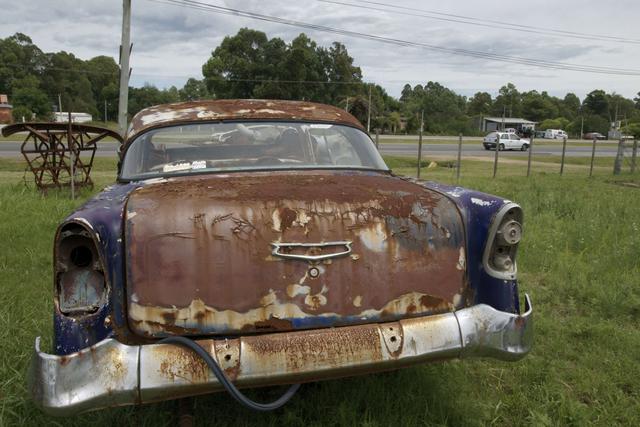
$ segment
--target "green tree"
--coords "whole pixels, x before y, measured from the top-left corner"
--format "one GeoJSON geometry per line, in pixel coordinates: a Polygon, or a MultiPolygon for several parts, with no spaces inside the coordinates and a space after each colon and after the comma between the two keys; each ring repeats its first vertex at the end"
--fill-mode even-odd
{"type": "Polygon", "coordinates": [[[402,91],[400,99],[400,102],[404,103],[409,102],[413,95],[413,90],[410,84],[405,84],[402,91]]]}
{"type": "Polygon", "coordinates": [[[51,100],[57,100],[59,94],[62,99],[62,108],[66,111],[73,111],[89,113],[96,117],[98,113],[97,104],[93,94],[92,87],[85,61],[75,57],[73,53],[61,52],[46,54],[48,61],[46,71],[43,75],[41,82],[41,86],[51,100]]]}
{"type": "Polygon", "coordinates": [[[611,121],[618,121],[634,117],[637,112],[633,101],[615,93],[607,94],[608,104],[608,116],[611,121]]]}
{"type": "Polygon", "coordinates": [[[269,39],[263,32],[243,28],[234,36],[226,37],[203,66],[204,81],[210,93],[218,98],[264,98],[309,100],[330,103],[336,105],[343,102],[347,97],[361,95],[362,88],[357,88],[362,79],[360,68],[354,65],[354,61],[343,44],[334,42],[328,49],[319,46],[305,34],[301,34],[288,44],[278,38],[269,39]]]}
{"type": "Polygon", "coordinates": [[[139,88],[129,87],[129,113],[132,115],[145,108],[156,105],[177,102],[179,101],[179,96],[177,88],[173,87],[166,90],[161,90],[156,87],[146,83],[143,87],[139,88]]]}
{"type": "Polygon", "coordinates": [[[557,117],[559,112],[556,105],[545,91],[541,94],[534,90],[522,94],[522,114],[529,120],[540,122],[553,117],[557,117]]]}
{"type": "Polygon", "coordinates": [[[268,41],[266,33],[242,27],[235,36],[226,36],[222,42],[213,52],[211,57],[203,66],[202,70],[208,90],[218,98],[252,98],[256,87],[260,84],[259,80],[270,79],[275,76],[265,74],[268,69],[265,65],[266,59],[264,53],[264,48],[268,41]]]}
{"type": "Polygon", "coordinates": [[[541,122],[538,127],[540,130],[553,129],[566,129],[570,122],[569,120],[563,117],[552,119],[546,119],[541,122]]]}
{"type": "Polygon", "coordinates": [[[623,132],[628,135],[630,135],[637,139],[640,138],[640,123],[631,123],[624,127],[623,132]]]}
{"type": "Polygon", "coordinates": [[[85,62],[86,75],[91,85],[91,89],[98,113],[98,118],[104,121],[104,109],[105,101],[107,104],[107,115],[115,121],[117,112],[118,95],[118,89],[114,92],[112,89],[118,87],[119,71],[119,66],[112,57],[102,56],[97,56],[85,62]]]}
{"type": "Polygon", "coordinates": [[[189,78],[185,84],[182,89],[179,90],[179,97],[181,101],[189,101],[198,100],[209,99],[211,96],[208,91],[207,87],[204,81],[193,78],[189,78]]]}
{"type": "Polygon", "coordinates": [[[21,33],[17,33],[12,36],[0,40],[0,93],[9,94],[13,94],[13,83],[28,76],[34,76],[39,79],[43,70],[46,60],[41,50],[35,45],[29,37],[21,33]]]}
{"type": "Polygon", "coordinates": [[[573,93],[567,93],[560,104],[559,108],[559,112],[561,116],[573,119],[580,114],[581,104],[579,98],[573,93]]]}
{"type": "Polygon", "coordinates": [[[467,107],[467,113],[470,115],[487,115],[491,113],[493,100],[490,94],[486,92],[476,92],[472,98],[470,98],[467,107]]]}
{"type": "Polygon", "coordinates": [[[580,135],[581,129],[584,133],[593,132],[598,132],[604,135],[607,135],[610,125],[608,119],[597,115],[590,114],[586,114],[582,117],[578,117],[567,126],[566,130],[573,135],[580,135]],[[585,122],[581,122],[583,118],[585,122]]]}
{"type": "Polygon", "coordinates": [[[503,114],[508,117],[516,117],[521,116],[521,96],[513,83],[509,83],[506,85],[501,87],[493,105],[493,114],[500,116],[503,114]]]}
{"type": "Polygon", "coordinates": [[[460,128],[461,118],[463,118],[462,122],[468,122],[465,113],[467,105],[467,101],[465,97],[458,95],[453,91],[445,87],[439,83],[430,81],[424,86],[416,85],[413,90],[413,96],[410,101],[403,105],[403,112],[405,116],[409,118],[408,123],[409,131],[416,131],[419,126],[419,120],[422,111],[424,111],[425,121],[425,132],[437,134],[449,134],[466,131],[460,128]]]}
{"type": "Polygon", "coordinates": [[[51,103],[48,97],[39,87],[39,83],[37,78],[33,76],[27,76],[13,82],[13,90],[12,101],[14,106],[13,115],[15,121],[22,121],[23,117],[26,121],[30,121],[34,115],[36,119],[44,120],[49,120],[51,113],[51,103]]]}
{"type": "Polygon", "coordinates": [[[604,118],[609,119],[609,101],[604,90],[595,90],[587,94],[583,102],[583,109],[586,113],[591,114],[598,115],[604,118]]]}

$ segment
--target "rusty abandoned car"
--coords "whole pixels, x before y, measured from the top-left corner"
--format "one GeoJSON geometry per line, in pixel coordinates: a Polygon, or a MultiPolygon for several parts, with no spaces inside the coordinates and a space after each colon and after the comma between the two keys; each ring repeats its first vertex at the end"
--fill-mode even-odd
{"type": "Polygon", "coordinates": [[[501,198],[461,188],[396,176],[388,169],[362,125],[351,115],[336,107],[306,102],[253,100],[215,100],[164,105],[145,109],[134,117],[122,148],[117,181],[61,222],[54,241],[54,334],[52,355],[41,350],[37,338],[29,376],[31,392],[36,403],[51,414],[66,415],[99,408],[159,401],[225,390],[254,409],[274,409],[290,399],[299,383],[393,369],[430,361],[484,356],[513,362],[530,352],[533,331],[531,302],[525,294],[522,310],[518,293],[516,255],[522,232],[523,215],[519,205],[501,198]],[[294,384],[278,401],[265,405],[247,402],[238,388],[294,384]]]}

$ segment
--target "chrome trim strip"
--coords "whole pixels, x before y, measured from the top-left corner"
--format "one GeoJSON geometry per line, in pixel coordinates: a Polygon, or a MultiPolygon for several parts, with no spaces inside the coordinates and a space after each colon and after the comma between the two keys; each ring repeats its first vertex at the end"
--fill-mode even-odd
{"type": "Polygon", "coordinates": [[[352,241],[337,241],[333,242],[311,243],[294,243],[274,242],[270,244],[274,247],[271,255],[287,259],[291,259],[307,261],[317,261],[346,256],[352,252],[352,241]],[[319,248],[328,247],[331,246],[343,246],[348,249],[345,251],[335,253],[320,255],[309,255],[291,254],[279,252],[280,248],[319,248]]]}
{"type": "MultiPolygon", "coordinates": [[[[511,361],[519,360],[530,351],[533,341],[532,307],[528,294],[525,298],[525,312],[521,315],[498,311],[487,305],[481,304],[449,313],[406,319],[394,322],[312,330],[251,335],[237,338],[198,340],[199,344],[209,351],[237,386],[246,387],[313,381],[392,369],[435,360],[472,357],[488,357],[511,361]]],[[[128,346],[113,339],[107,339],[80,352],[65,356],[48,355],[40,351],[40,341],[37,337],[29,375],[29,389],[37,405],[53,415],[65,416],[101,408],[166,400],[220,391],[222,387],[203,362],[189,350],[168,344],[128,346]]]]}

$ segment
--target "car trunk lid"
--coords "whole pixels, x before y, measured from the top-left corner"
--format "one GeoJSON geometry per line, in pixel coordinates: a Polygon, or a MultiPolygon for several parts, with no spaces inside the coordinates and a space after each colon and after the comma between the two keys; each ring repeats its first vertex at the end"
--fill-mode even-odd
{"type": "Polygon", "coordinates": [[[464,230],[460,214],[453,202],[441,195],[416,184],[384,173],[365,172],[289,171],[264,173],[260,172],[184,177],[145,186],[132,193],[127,204],[125,234],[129,323],[134,332],[147,336],[256,333],[263,331],[305,329],[392,320],[453,310],[466,303],[464,230]]]}

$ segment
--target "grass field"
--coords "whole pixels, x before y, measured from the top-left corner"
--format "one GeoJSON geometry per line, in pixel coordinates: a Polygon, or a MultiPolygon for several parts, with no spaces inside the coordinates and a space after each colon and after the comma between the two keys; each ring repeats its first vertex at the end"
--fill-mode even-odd
{"type": "MultiPolygon", "coordinates": [[[[523,176],[526,168],[519,164],[501,164],[498,180],[491,179],[491,163],[468,161],[463,162],[461,185],[506,197],[521,204],[525,213],[525,235],[519,255],[520,291],[530,293],[534,305],[535,345],[531,354],[520,362],[510,363],[487,360],[466,360],[419,366],[395,372],[305,385],[286,407],[274,413],[259,414],[246,411],[224,394],[194,398],[196,425],[239,425],[282,426],[358,425],[373,426],[408,425],[519,426],[609,425],[640,426],[640,175],[613,177],[609,168],[598,169],[596,177],[589,179],[583,167],[569,168],[564,177],[558,177],[556,164],[538,165],[530,180],[523,176]]],[[[177,402],[168,402],[136,408],[117,408],[66,419],[52,419],[40,412],[26,397],[25,375],[35,335],[43,335],[45,350],[51,345],[51,254],[53,233],[59,220],[93,193],[86,190],[78,200],[70,201],[66,192],[50,193],[46,198],[23,184],[23,163],[0,159],[0,235],[3,243],[0,249],[0,426],[19,425],[136,425],[141,426],[176,425],[177,402]]],[[[114,160],[98,159],[94,177],[99,187],[114,180],[114,160]]],[[[439,166],[421,171],[423,178],[454,182],[456,171],[443,162],[439,166]]],[[[389,157],[388,161],[397,173],[415,174],[415,160],[389,157]]],[[[265,400],[274,396],[274,390],[252,391],[251,396],[265,400]]]]}

